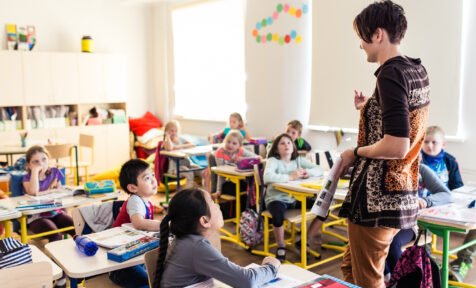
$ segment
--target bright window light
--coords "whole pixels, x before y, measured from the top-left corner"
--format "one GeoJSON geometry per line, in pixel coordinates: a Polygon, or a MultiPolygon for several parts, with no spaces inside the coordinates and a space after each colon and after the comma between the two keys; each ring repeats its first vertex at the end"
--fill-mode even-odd
{"type": "Polygon", "coordinates": [[[173,37],[174,72],[175,87],[174,115],[188,119],[213,120],[222,121],[227,120],[230,113],[238,112],[244,115],[246,111],[245,88],[244,21],[243,2],[236,0],[219,0],[215,1],[205,1],[174,9],[172,13],[173,37]]]}

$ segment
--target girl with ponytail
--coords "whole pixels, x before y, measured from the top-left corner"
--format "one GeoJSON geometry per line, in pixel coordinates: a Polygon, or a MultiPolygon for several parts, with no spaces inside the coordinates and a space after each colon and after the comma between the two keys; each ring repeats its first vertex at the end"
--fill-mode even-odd
{"type": "Polygon", "coordinates": [[[160,249],[156,277],[153,288],[184,287],[199,284],[203,287],[213,287],[213,278],[233,287],[256,287],[275,278],[280,264],[278,260],[272,257],[266,257],[263,261],[261,266],[254,268],[245,268],[237,265],[229,260],[210,244],[213,237],[223,225],[223,218],[219,206],[214,203],[209,193],[196,187],[192,187],[178,192],[169,203],[168,215],[162,221],[160,227],[160,249]],[[169,247],[169,235],[173,235],[173,239],[169,247]]]}

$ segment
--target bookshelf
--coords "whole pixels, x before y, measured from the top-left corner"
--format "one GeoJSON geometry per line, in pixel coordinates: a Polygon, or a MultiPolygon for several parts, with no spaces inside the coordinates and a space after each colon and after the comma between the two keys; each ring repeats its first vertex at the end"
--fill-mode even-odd
{"type": "Polygon", "coordinates": [[[95,162],[89,171],[93,174],[113,168],[120,165],[129,158],[129,129],[127,121],[126,88],[126,66],[124,57],[120,55],[92,53],[36,52],[0,51],[0,135],[3,145],[20,145],[20,132],[28,131],[28,144],[44,143],[49,139],[60,139],[65,142],[78,143],[79,133],[95,135],[95,162]],[[86,121],[92,106],[109,114],[101,125],[87,126],[86,121]]]}

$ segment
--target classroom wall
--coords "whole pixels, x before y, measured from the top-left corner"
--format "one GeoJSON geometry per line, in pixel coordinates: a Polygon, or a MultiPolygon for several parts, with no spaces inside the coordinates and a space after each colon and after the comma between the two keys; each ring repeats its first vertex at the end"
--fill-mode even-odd
{"type": "MultiPolygon", "coordinates": [[[[294,29],[302,31],[304,41],[298,45],[294,44],[281,46],[273,44],[257,44],[255,39],[250,34],[257,21],[271,15],[277,5],[283,1],[267,0],[269,1],[248,1],[245,16],[246,33],[245,37],[246,69],[247,76],[246,93],[248,108],[246,116],[249,130],[253,135],[271,137],[282,131],[287,121],[296,118],[308,125],[309,114],[311,77],[310,72],[310,65],[312,58],[309,43],[311,20],[309,16],[295,22],[288,18],[269,27],[269,31],[278,31],[294,29]]],[[[470,77],[476,74],[476,55],[470,55],[469,51],[476,51],[476,39],[468,36],[476,34],[476,16],[466,26],[469,30],[464,31],[468,41],[464,43],[463,55],[464,59],[462,87],[464,93],[462,106],[463,112],[461,116],[465,138],[465,142],[449,142],[446,149],[458,158],[465,181],[476,181],[476,154],[473,150],[476,146],[476,132],[474,126],[476,115],[472,110],[476,105],[476,97],[472,97],[476,92],[476,84],[470,77]]],[[[172,93],[172,83],[163,77],[167,73],[166,60],[167,50],[173,48],[163,41],[171,41],[167,31],[168,21],[163,19],[166,4],[161,3],[155,7],[153,14],[154,21],[162,25],[159,29],[163,34],[154,33],[158,36],[156,45],[161,56],[156,59],[156,65],[161,77],[155,76],[156,82],[156,89],[153,94],[157,96],[158,101],[156,110],[160,117],[171,118],[168,96],[172,93]]],[[[306,129],[303,136],[309,140],[315,149],[323,150],[336,149],[341,150],[356,145],[356,134],[346,133],[341,144],[337,146],[334,133],[317,131],[306,129]]],[[[226,122],[196,121],[181,120],[183,132],[204,135],[222,128],[226,122]]],[[[472,1],[465,1],[465,13],[476,15],[476,4],[472,1]]],[[[348,102],[341,105],[353,105],[351,98],[348,102]]],[[[310,1],[300,1],[300,3],[310,3],[310,1]]],[[[338,55],[329,55],[329,57],[338,57],[338,55]]],[[[425,55],[413,55],[423,57],[425,55]]]]}
{"type": "MultiPolygon", "coordinates": [[[[3,28],[6,23],[14,23],[18,25],[36,25],[37,43],[32,52],[39,51],[64,52],[80,52],[81,46],[81,39],[83,35],[91,35],[94,40],[94,52],[118,53],[126,55],[128,68],[127,99],[129,115],[136,116],[142,115],[150,106],[151,99],[150,92],[152,80],[148,70],[152,68],[148,60],[151,54],[151,47],[149,43],[151,22],[152,16],[147,6],[127,4],[123,1],[111,0],[15,0],[0,0],[0,24],[3,28]]],[[[6,49],[6,38],[4,34],[0,38],[0,49],[6,49]]]]}

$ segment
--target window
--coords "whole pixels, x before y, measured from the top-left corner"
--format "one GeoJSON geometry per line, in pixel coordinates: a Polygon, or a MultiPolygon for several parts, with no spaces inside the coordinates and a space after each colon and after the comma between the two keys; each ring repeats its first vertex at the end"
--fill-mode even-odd
{"type": "Polygon", "coordinates": [[[175,95],[174,115],[189,119],[212,120],[222,121],[227,120],[230,112],[238,112],[244,115],[246,110],[245,91],[244,27],[244,5],[242,1],[232,0],[220,0],[218,1],[204,1],[175,8],[172,12],[175,95]]]}

